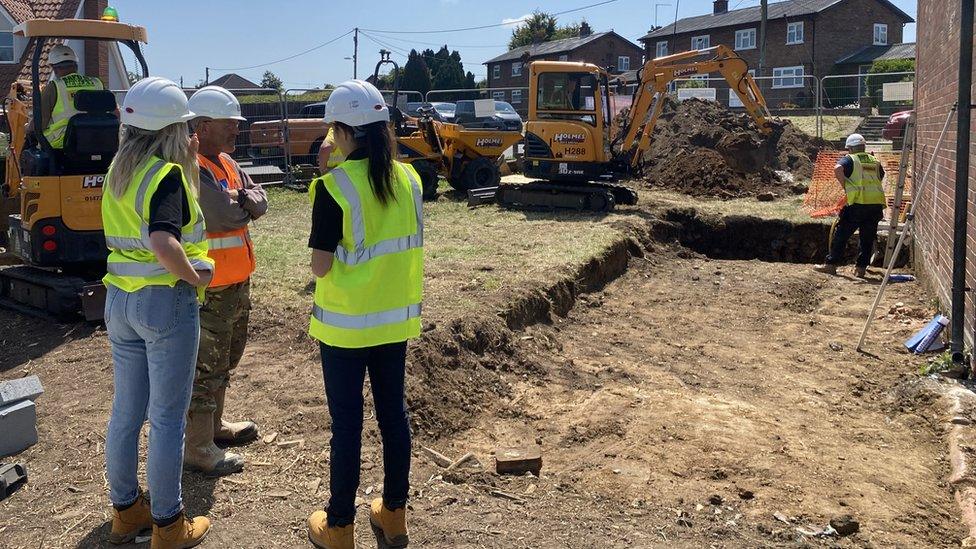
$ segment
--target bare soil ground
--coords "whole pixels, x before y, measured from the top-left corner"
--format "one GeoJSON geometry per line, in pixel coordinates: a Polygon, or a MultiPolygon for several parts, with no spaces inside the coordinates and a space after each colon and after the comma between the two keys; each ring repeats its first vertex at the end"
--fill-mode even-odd
{"type": "MultiPolygon", "coordinates": [[[[949,487],[940,409],[908,389],[921,360],[905,353],[899,344],[931,315],[929,300],[915,285],[893,285],[888,302],[904,301],[902,312],[880,318],[868,343],[874,356],[854,353],[853,343],[878,282],[816,276],[807,265],[717,260],[643,240],[650,250],[624,243],[622,250],[637,254],[622,277],[602,288],[600,276],[622,269],[620,246],[580,269],[573,283],[562,270],[492,294],[478,284],[453,289],[455,298],[479,301],[480,308],[446,308],[444,318],[427,318],[435,326],[411,346],[409,392],[416,433],[411,508],[412,546],[437,548],[516,547],[951,547],[964,537],[949,487]],[[496,446],[540,444],[545,454],[542,476],[502,477],[492,474],[496,446]],[[860,532],[846,538],[819,538],[799,533],[823,528],[832,517],[849,513],[860,523],[860,532]],[[419,447],[428,445],[453,458],[472,451],[484,467],[446,471],[432,463],[419,447]]],[[[255,311],[251,344],[230,388],[229,414],[256,419],[265,438],[241,449],[249,462],[244,473],[217,481],[187,473],[183,480],[189,512],[209,514],[216,524],[206,547],[305,547],[305,519],[328,495],[328,422],[316,349],[302,334],[303,317],[274,315],[270,302],[255,311]]],[[[39,374],[48,392],[38,401],[40,443],[17,457],[30,467],[30,483],[0,505],[0,548],[102,547],[108,514],[104,473],[104,434],[111,398],[111,362],[104,330],[83,325],[60,325],[0,310],[0,379],[39,374]]],[[[378,434],[368,408],[361,504],[376,496],[383,480],[378,434]]],[[[365,548],[374,544],[362,510],[358,539],[365,548]]]]}

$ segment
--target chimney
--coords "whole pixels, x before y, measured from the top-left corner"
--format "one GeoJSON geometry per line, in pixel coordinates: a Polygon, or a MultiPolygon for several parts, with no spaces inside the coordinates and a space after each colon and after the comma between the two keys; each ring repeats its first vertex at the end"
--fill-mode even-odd
{"type": "Polygon", "coordinates": [[[713,14],[717,15],[728,12],[728,4],[729,4],[728,0],[714,0],[713,5],[713,14]]]}
{"type": "Polygon", "coordinates": [[[579,36],[582,37],[590,36],[593,32],[589,24],[584,20],[580,24],[579,36]]]}

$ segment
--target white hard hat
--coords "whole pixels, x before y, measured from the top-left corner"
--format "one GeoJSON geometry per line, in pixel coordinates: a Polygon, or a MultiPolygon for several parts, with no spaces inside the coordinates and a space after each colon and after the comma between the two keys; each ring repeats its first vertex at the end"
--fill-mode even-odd
{"type": "Polygon", "coordinates": [[[846,140],[845,147],[848,148],[866,145],[866,140],[861,134],[855,133],[849,136],[846,140]]]}
{"type": "Polygon", "coordinates": [[[218,86],[206,86],[196,91],[189,99],[189,108],[197,117],[205,117],[217,120],[228,119],[243,121],[247,120],[241,114],[241,106],[238,100],[230,91],[218,86]]]}
{"type": "Polygon", "coordinates": [[[48,60],[50,65],[55,65],[66,62],[72,62],[77,63],[78,61],[76,54],[70,47],[62,44],[56,44],[50,51],[48,55],[48,60]]]}
{"type": "Polygon", "coordinates": [[[326,123],[340,122],[349,126],[356,127],[382,121],[388,122],[390,118],[389,110],[382,95],[374,85],[362,80],[349,80],[338,85],[332,92],[327,101],[324,118],[326,123]]]}
{"type": "Polygon", "coordinates": [[[159,77],[149,77],[138,81],[128,90],[124,99],[121,111],[121,123],[127,125],[151,131],[158,131],[174,123],[186,122],[196,116],[188,107],[188,99],[182,89],[175,83],[167,79],[159,77]]]}

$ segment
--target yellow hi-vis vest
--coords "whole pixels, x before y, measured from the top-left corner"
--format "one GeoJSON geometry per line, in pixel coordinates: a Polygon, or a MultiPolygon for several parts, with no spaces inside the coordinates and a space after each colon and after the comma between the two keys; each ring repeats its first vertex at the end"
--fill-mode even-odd
{"type": "Polygon", "coordinates": [[[63,149],[66,129],[71,117],[79,113],[74,104],[74,94],[79,91],[92,91],[103,90],[103,83],[98,79],[74,73],[61,78],[55,77],[50,81],[55,85],[57,92],[57,97],[49,124],[43,132],[53,149],[63,149]]]}
{"type": "MultiPolygon", "coordinates": [[[[193,268],[202,271],[213,271],[214,261],[207,256],[208,246],[204,231],[205,227],[203,215],[197,200],[180,166],[153,156],[143,163],[123,195],[117,198],[106,186],[101,205],[103,225],[107,245],[110,251],[107,263],[107,273],[102,281],[130,293],[151,285],[173,286],[180,280],[159,263],[152,249],[149,233],[150,202],[160,183],[174,167],[180,171],[190,213],[189,223],[181,228],[182,246],[193,268]]],[[[105,180],[110,181],[112,174],[110,170],[105,180]]]]}
{"type": "Polygon", "coordinates": [[[880,173],[880,163],[875,157],[867,153],[854,153],[847,156],[853,160],[853,168],[851,176],[846,179],[845,184],[848,205],[860,204],[871,205],[884,205],[886,201],[880,173]]]}
{"type": "Polygon", "coordinates": [[[421,309],[423,278],[423,209],[421,181],[413,166],[394,162],[394,199],[384,206],[376,197],[368,179],[368,159],[348,160],[311,184],[310,196],[314,204],[315,194],[323,188],[336,200],[343,212],[343,235],[337,247],[331,269],[325,276],[317,279],[309,332],[312,337],[328,345],[344,348],[362,348],[406,341],[421,334],[421,309]]]}
{"type": "Polygon", "coordinates": [[[335,168],[345,160],[346,156],[340,149],[334,138],[334,129],[331,125],[325,138],[325,142],[334,145],[327,163],[327,167],[331,169],[335,168]]]}

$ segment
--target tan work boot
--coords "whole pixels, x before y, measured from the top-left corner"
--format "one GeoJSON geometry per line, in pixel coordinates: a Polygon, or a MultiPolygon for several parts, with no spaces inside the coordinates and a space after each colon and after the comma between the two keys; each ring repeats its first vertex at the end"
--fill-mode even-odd
{"type": "Polygon", "coordinates": [[[188,415],[188,421],[185,436],[184,468],[201,472],[207,476],[223,476],[242,471],[244,464],[243,456],[228,452],[214,445],[214,428],[213,413],[190,411],[188,415]]]}
{"type": "Polygon", "coordinates": [[[224,387],[215,393],[216,405],[216,410],[213,417],[214,421],[214,438],[215,442],[227,445],[233,445],[244,444],[255,440],[258,436],[258,430],[256,424],[251,421],[231,422],[223,421],[222,417],[224,406],[226,387],[224,387]]]}
{"type": "Polygon", "coordinates": [[[409,543],[406,521],[405,507],[390,511],[384,504],[381,498],[376,498],[371,502],[370,517],[370,523],[378,540],[382,540],[390,549],[400,549],[406,547],[409,543]]]}
{"type": "Polygon", "coordinates": [[[837,275],[837,266],[832,264],[823,264],[821,265],[817,265],[814,267],[814,271],[826,274],[833,275],[837,275]]]}
{"type": "Polygon", "coordinates": [[[327,512],[320,510],[313,513],[308,519],[308,536],[309,540],[312,544],[320,549],[356,549],[355,538],[354,524],[341,527],[328,527],[327,512]]]}
{"type": "Polygon", "coordinates": [[[141,533],[146,530],[151,529],[153,525],[149,503],[141,491],[134,503],[126,509],[121,511],[113,507],[113,515],[111,531],[108,539],[111,544],[124,544],[132,541],[141,533]]]}
{"type": "Polygon", "coordinates": [[[154,524],[153,529],[150,549],[184,549],[198,546],[204,539],[210,530],[210,521],[205,517],[188,518],[185,513],[181,513],[178,519],[173,523],[164,527],[160,527],[154,524]]]}
{"type": "Polygon", "coordinates": [[[855,267],[853,272],[855,277],[858,278],[866,278],[866,274],[867,274],[866,268],[862,267],[855,267]]]}

